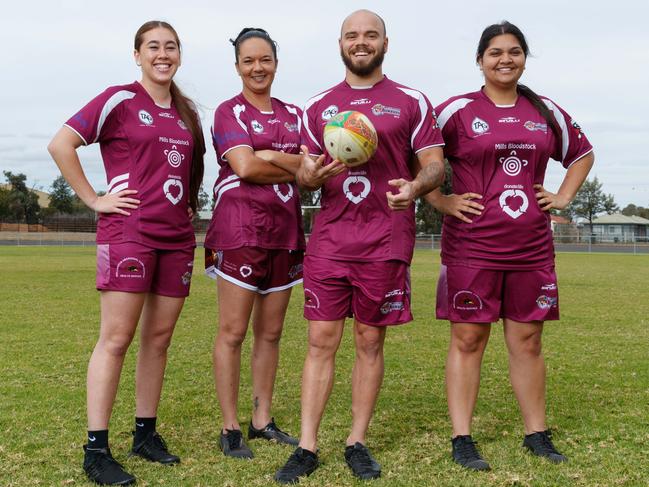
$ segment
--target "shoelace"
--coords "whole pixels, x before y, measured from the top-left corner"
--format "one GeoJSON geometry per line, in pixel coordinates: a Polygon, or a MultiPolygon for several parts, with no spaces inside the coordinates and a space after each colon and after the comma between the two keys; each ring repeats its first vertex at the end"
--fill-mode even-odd
{"type": "Polygon", "coordinates": [[[302,460],[302,456],[296,452],[294,452],[289,458],[286,463],[284,469],[285,470],[290,470],[294,468],[295,467],[301,467],[304,462],[302,460]]]}
{"type": "Polygon", "coordinates": [[[545,454],[559,454],[553,444],[551,440],[551,436],[546,432],[541,432],[537,437],[540,443],[539,448],[540,451],[545,454]]]}
{"type": "Polygon", "coordinates": [[[456,448],[460,457],[464,460],[477,458],[480,459],[481,457],[477,449],[477,442],[470,440],[466,440],[459,442],[456,448]]]}
{"type": "Polygon", "coordinates": [[[155,446],[159,449],[166,453],[168,453],[168,448],[166,443],[164,439],[156,432],[152,435],[152,440],[155,446]]]}
{"type": "Polygon", "coordinates": [[[226,434],[227,441],[230,449],[237,449],[240,447],[242,439],[242,434],[240,430],[229,430],[226,434]]]}
{"type": "Polygon", "coordinates": [[[351,453],[350,457],[350,461],[354,461],[363,467],[372,468],[373,466],[373,462],[367,451],[368,450],[354,448],[351,453]]]}
{"type": "Polygon", "coordinates": [[[108,452],[99,456],[98,456],[96,461],[91,465],[90,470],[97,475],[102,473],[114,466],[116,466],[123,470],[123,466],[113,458],[111,454],[108,452]]]}

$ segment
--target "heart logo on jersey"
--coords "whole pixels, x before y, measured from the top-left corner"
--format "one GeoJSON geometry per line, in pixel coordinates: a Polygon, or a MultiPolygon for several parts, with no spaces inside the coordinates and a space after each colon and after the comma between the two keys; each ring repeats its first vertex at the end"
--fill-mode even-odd
{"type": "Polygon", "coordinates": [[[516,219],[525,213],[529,205],[528,199],[525,193],[521,190],[508,189],[504,191],[500,196],[499,203],[502,210],[508,215],[514,219],[516,219]]]}
{"type": "Polygon", "coordinates": [[[354,204],[358,204],[366,198],[370,191],[371,187],[370,181],[365,176],[350,176],[343,182],[343,191],[346,197],[354,204]]]}
{"type": "Polygon", "coordinates": [[[181,200],[184,192],[182,182],[178,179],[172,178],[164,182],[163,189],[166,198],[174,205],[178,204],[181,200]]]}
{"type": "Polygon", "coordinates": [[[292,186],[287,184],[288,190],[287,194],[284,194],[281,190],[279,185],[274,183],[273,188],[278,197],[285,203],[287,202],[292,198],[293,194],[293,190],[292,186]]]}

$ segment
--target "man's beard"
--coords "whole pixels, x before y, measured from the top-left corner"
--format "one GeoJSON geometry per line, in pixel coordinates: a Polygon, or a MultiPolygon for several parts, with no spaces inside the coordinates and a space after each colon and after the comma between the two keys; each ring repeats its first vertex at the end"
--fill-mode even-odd
{"type": "Polygon", "coordinates": [[[368,64],[359,66],[354,64],[351,58],[341,49],[340,54],[343,61],[348,70],[357,76],[362,77],[368,76],[374,72],[376,68],[380,67],[383,63],[385,52],[383,49],[374,56],[368,64]]]}

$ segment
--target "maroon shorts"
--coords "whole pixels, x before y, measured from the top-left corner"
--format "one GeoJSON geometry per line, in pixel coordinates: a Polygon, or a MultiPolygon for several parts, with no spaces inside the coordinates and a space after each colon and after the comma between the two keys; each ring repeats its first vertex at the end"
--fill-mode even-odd
{"type": "Polygon", "coordinates": [[[163,296],[178,297],[187,297],[189,293],[193,267],[194,253],[194,247],[175,250],[166,250],[154,249],[137,243],[130,242],[115,244],[97,244],[97,263],[96,284],[97,290],[104,290],[130,292],[149,292],[163,296]]]}
{"type": "Polygon", "coordinates": [[[262,294],[285,290],[302,282],[302,276],[304,252],[300,250],[272,249],[265,249],[257,247],[242,247],[237,249],[219,250],[205,249],[205,264],[206,274],[214,279],[218,276],[243,288],[262,294]]]}
{"type": "Polygon", "coordinates": [[[408,264],[397,260],[373,262],[338,261],[307,255],[305,259],[304,286],[305,298],[304,315],[307,320],[332,321],[354,316],[357,321],[367,325],[382,326],[402,324],[413,320],[410,308],[410,277],[408,264]]]}
{"type": "Polygon", "coordinates": [[[503,318],[525,323],[536,321],[559,320],[558,292],[556,275],[553,267],[539,270],[509,271],[478,269],[461,266],[442,266],[437,288],[437,296],[436,315],[438,319],[446,319],[452,322],[481,323],[491,323],[503,318]]]}

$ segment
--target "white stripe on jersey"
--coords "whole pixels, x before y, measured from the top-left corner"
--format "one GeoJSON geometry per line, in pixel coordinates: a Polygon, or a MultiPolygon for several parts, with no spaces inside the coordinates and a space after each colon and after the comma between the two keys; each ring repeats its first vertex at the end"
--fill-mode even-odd
{"type": "Polygon", "coordinates": [[[123,101],[134,98],[136,95],[136,93],[130,91],[122,90],[117,92],[108,99],[104,105],[99,118],[97,126],[95,140],[94,138],[93,142],[97,142],[99,136],[104,123],[106,119],[112,110],[116,107],[123,101]]]}
{"type": "Polygon", "coordinates": [[[312,141],[316,144],[318,148],[322,151],[322,148],[320,144],[316,139],[308,125],[308,121],[307,112],[310,107],[317,102],[323,98],[333,90],[329,90],[313,97],[307,101],[303,110],[303,123],[306,130],[308,134],[312,141]]]}
{"type": "Polygon", "coordinates": [[[83,143],[83,145],[87,146],[88,144],[84,137],[75,129],[66,123],[66,124],[63,125],[68,128],[78,135],[81,139],[83,143]]]}
{"type": "Polygon", "coordinates": [[[297,133],[299,134],[301,130],[301,120],[298,114],[298,112],[296,108],[285,105],[285,109],[296,117],[297,125],[297,129],[298,127],[297,133]]]}
{"type": "Polygon", "coordinates": [[[425,99],[422,93],[416,90],[406,88],[402,87],[396,87],[406,94],[416,99],[418,102],[421,114],[421,119],[419,123],[413,132],[411,138],[411,148],[413,148],[415,139],[419,132],[426,118],[428,109],[425,99]]]}
{"type": "Polygon", "coordinates": [[[240,181],[236,181],[229,184],[227,184],[223,186],[218,190],[218,194],[215,202],[214,209],[217,207],[224,192],[228,191],[229,190],[240,186],[240,181]]]}
{"type": "Polygon", "coordinates": [[[232,174],[216,185],[213,189],[213,194],[215,197],[220,188],[227,184],[231,182],[239,179],[239,176],[235,174],[232,174]]]}
{"type": "Polygon", "coordinates": [[[232,110],[239,125],[248,133],[248,131],[247,126],[243,122],[240,117],[240,114],[245,111],[246,107],[242,104],[238,105],[235,105],[232,110]]]}
{"type": "Polygon", "coordinates": [[[464,98],[460,98],[455,100],[446,106],[438,116],[437,119],[440,129],[443,129],[445,125],[452,116],[455,113],[473,101],[472,99],[464,98]]]}
{"type": "Polygon", "coordinates": [[[124,182],[115,186],[110,190],[109,189],[109,194],[114,194],[120,191],[128,188],[128,181],[124,182]]]}
{"type": "Polygon", "coordinates": [[[547,99],[543,98],[541,99],[546,105],[553,113],[561,129],[562,137],[562,151],[561,162],[563,162],[567,154],[568,149],[569,145],[569,134],[567,124],[562,112],[558,108],[554,103],[547,99]]]}
{"type": "Polygon", "coordinates": [[[126,181],[125,185],[128,185],[128,181],[130,174],[131,173],[123,173],[112,178],[108,185],[107,191],[110,193],[117,192],[112,190],[114,190],[114,186],[121,182],[126,181]]]}

